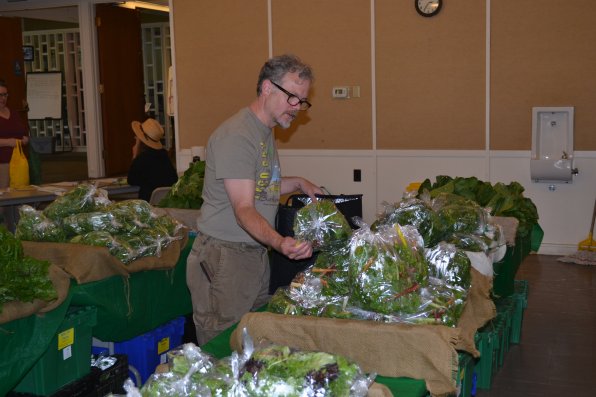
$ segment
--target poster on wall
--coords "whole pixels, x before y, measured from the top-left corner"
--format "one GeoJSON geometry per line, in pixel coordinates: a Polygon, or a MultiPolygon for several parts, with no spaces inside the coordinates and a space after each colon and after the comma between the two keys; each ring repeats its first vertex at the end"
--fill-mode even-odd
{"type": "Polygon", "coordinates": [[[62,72],[41,72],[39,73],[27,73],[27,100],[29,107],[28,119],[61,119],[62,111],[62,72]]]}

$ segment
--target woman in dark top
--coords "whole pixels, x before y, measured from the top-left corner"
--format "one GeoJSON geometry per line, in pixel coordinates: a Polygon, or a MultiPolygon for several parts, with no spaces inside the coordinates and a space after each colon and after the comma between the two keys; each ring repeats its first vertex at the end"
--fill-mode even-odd
{"type": "Polygon", "coordinates": [[[144,200],[149,201],[153,190],[159,187],[164,187],[171,186],[178,181],[177,173],[172,163],[166,150],[161,143],[164,133],[163,128],[156,120],[149,118],[142,123],[135,121],[132,122],[132,128],[135,134],[135,144],[132,149],[133,160],[128,173],[128,182],[130,185],[139,186],[139,198],[144,200]]]}

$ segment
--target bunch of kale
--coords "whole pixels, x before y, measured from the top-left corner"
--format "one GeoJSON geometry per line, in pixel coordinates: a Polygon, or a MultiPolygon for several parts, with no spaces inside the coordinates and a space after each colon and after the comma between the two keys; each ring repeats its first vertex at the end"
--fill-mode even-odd
{"type": "Polygon", "coordinates": [[[165,197],[157,204],[157,207],[164,208],[199,209],[201,208],[203,202],[202,195],[205,173],[205,161],[197,161],[190,164],[190,166],[172,187],[165,197]]]}
{"type": "Polygon", "coordinates": [[[173,241],[181,237],[175,235],[182,226],[169,216],[158,217],[147,202],[142,200],[127,200],[111,203],[105,191],[88,184],[81,184],[71,191],[58,198],[41,211],[25,205],[19,208],[20,217],[15,234],[19,239],[30,241],[67,242],[107,247],[110,253],[125,264],[144,256],[159,256],[162,250],[173,241]]]}
{"type": "Polygon", "coordinates": [[[480,206],[488,209],[491,215],[495,216],[512,217],[518,219],[519,223],[517,231],[518,235],[523,237],[529,234],[539,218],[536,206],[531,200],[523,195],[524,187],[516,181],[506,184],[499,182],[494,184],[479,180],[475,177],[460,177],[438,176],[433,184],[428,178],[420,186],[418,192],[418,198],[428,192],[433,199],[443,193],[447,193],[460,196],[476,202],[480,206]]]}
{"type": "Polygon", "coordinates": [[[32,302],[36,299],[46,301],[50,301],[57,298],[57,293],[49,277],[49,272],[50,263],[47,261],[39,260],[24,255],[22,246],[20,241],[13,236],[5,227],[0,225],[0,311],[1,313],[3,304],[11,301],[32,302]]]}

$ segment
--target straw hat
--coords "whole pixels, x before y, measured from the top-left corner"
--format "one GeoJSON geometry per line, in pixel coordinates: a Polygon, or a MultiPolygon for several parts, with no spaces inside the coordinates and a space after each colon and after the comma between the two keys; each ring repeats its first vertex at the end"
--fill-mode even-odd
{"type": "Polygon", "coordinates": [[[131,124],[133,130],[136,136],[146,145],[154,149],[162,149],[163,147],[161,140],[164,135],[164,131],[160,124],[155,119],[149,118],[142,123],[134,120],[131,124]]]}

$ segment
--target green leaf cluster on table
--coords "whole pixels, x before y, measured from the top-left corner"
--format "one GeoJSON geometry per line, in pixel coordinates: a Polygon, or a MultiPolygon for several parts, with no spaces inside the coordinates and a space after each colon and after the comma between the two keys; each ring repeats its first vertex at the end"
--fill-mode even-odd
{"type": "Polygon", "coordinates": [[[372,380],[365,376],[358,365],[341,356],[322,352],[307,352],[294,349],[285,346],[273,345],[257,350],[246,348],[243,355],[234,352],[232,356],[216,360],[204,353],[197,347],[191,344],[187,344],[170,354],[171,360],[170,371],[152,375],[142,388],[141,393],[142,397],[172,396],[231,396],[264,397],[275,396],[298,397],[302,396],[339,397],[364,397],[372,380]]]}
{"type": "Polygon", "coordinates": [[[175,235],[181,226],[177,221],[166,215],[157,217],[150,204],[143,200],[134,199],[115,202],[109,200],[105,191],[88,184],[81,184],[71,191],[58,198],[41,211],[26,205],[19,207],[20,218],[14,235],[21,240],[42,242],[66,242],[107,247],[111,254],[126,264],[141,257],[158,255],[172,241],[179,238],[175,235]]]}
{"type": "Polygon", "coordinates": [[[437,176],[434,183],[427,179],[420,185],[418,192],[419,198],[426,191],[434,198],[443,192],[464,197],[477,203],[482,207],[489,209],[491,216],[515,217],[519,222],[517,233],[520,237],[527,236],[539,219],[537,209],[532,200],[523,196],[524,188],[520,183],[514,181],[508,184],[500,182],[493,184],[480,180],[475,177],[461,177],[437,176]]]}
{"type": "Polygon", "coordinates": [[[2,225],[0,225],[0,313],[4,303],[15,301],[26,302],[32,302],[37,299],[45,301],[50,301],[57,298],[57,293],[49,277],[49,272],[50,263],[47,261],[39,260],[24,255],[21,242],[16,238],[2,225]]]}
{"type": "Polygon", "coordinates": [[[200,209],[203,202],[202,195],[205,173],[206,161],[197,161],[190,164],[190,166],[172,187],[165,197],[157,204],[157,207],[164,208],[197,209],[200,209]]]}

